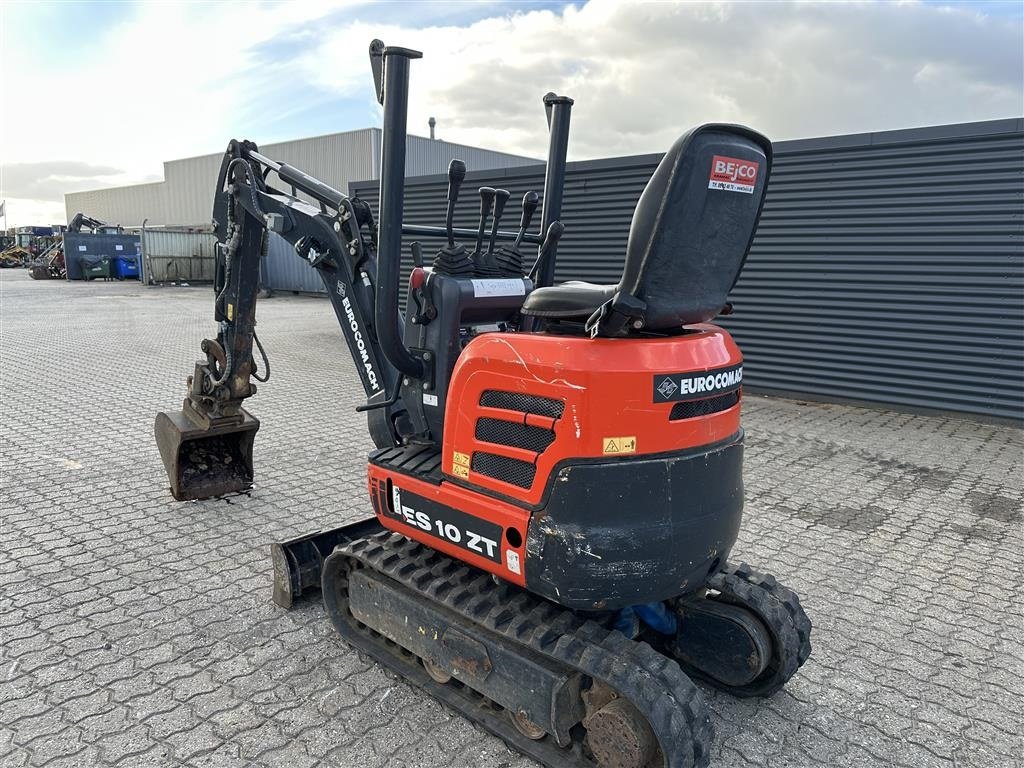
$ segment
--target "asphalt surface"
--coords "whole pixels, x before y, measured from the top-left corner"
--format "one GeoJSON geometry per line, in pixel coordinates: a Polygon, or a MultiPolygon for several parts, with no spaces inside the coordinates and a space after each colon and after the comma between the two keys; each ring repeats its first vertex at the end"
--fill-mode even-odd
{"type": "MultiPolygon", "coordinates": [[[[22,270],[2,270],[0,285],[0,766],[401,766],[459,768],[523,768],[534,764],[352,651],[334,633],[315,599],[288,613],[271,604],[268,542],[367,516],[363,458],[371,446],[359,415],[356,376],[327,302],[308,297],[277,297],[259,304],[259,331],[273,362],[273,378],[250,403],[263,425],[256,442],[257,483],[250,496],[198,503],[173,503],[151,434],[154,413],[179,406],[202,336],[214,332],[208,288],[149,288],[123,283],[32,282],[22,270]]],[[[718,768],[822,766],[995,768],[1024,765],[1024,643],[1022,499],[1024,443],[1020,429],[957,419],[748,396],[745,402],[747,514],[733,557],[772,573],[799,593],[814,624],[813,655],[787,689],[769,700],[738,700],[706,690],[716,730],[713,765],[718,768]]]]}

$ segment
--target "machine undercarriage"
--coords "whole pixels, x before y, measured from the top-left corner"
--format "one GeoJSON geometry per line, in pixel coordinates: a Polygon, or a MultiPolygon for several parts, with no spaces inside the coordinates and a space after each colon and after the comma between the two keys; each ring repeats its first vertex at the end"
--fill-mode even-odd
{"type": "Polygon", "coordinates": [[[811,626],[795,594],[768,576],[728,563],[743,511],[742,355],[727,332],[707,322],[724,311],[757,225],[771,163],[771,143],[742,126],[704,125],[685,134],[667,153],[636,207],[621,282],[610,286],[554,282],[571,99],[551,93],[544,97],[551,137],[543,195],[526,194],[518,232],[499,229],[509,193],[481,186],[478,229],[453,229],[452,215],[467,168],[455,159],[450,166],[446,227],[411,226],[402,222],[409,65],[420,53],[373,42],[370,51],[376,91],[384,109],[379,220],[366,204],[261,153],[252,142],[230,142],[218,182],[214,218],[221,244],[215,284],[216,339],[205,339],[181,410],[157,415],[156,437],[175,499],[199,499],[243,490],[252,485],[258,421],[241,406],[271,374],[268,358],[254,330],[259,264],[269,230],[285,238],[322,277],[368,400],[361,408],[377,450],[369,455],[367,488],[374,518],[272,545],[275,602],[286,609],[307,593],[321,589],[328,615],[344,640],[545,765],[609,768],[688,768],[709,765],[713,729],[695,678],[738,696],[768,696],[779,690],[809,657],[811,626]],[[402,235],[444,241],[429,265],[416,241],[405,316],[397,310],[402,235]],[[542,207],[540,231],[528,231],[537,207],[542,207]],[[537,246],[532,268],[522,249],[537,246]],[[290,192],[271,187],[272,173],[290,192]],[[472,251],[456,239],[476,240],[472,251]]]}

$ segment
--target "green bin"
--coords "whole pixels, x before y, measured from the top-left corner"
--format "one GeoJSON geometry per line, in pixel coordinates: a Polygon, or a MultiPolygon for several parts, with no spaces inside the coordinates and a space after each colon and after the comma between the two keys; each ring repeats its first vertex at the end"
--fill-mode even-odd
{"type": "Polygon", "coordinates": [[[82,259],[81,263],[82,275],[85,280],[92,280],[98,278],[103,278],[108,279],[113,277],[112,260],[106,256],[100,257],[89,257],[82,259]]]}

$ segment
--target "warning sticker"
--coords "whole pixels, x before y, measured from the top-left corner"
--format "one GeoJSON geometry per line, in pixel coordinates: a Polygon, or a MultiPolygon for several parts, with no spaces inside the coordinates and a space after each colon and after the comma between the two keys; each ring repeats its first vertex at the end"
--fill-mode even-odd
{"type": "Polygon", "coordinates": [[[603,454],[607,455],[612,454],[632,454],[636,452],[636,436],[624,436],[622,437],[607,437],[603,438],[603,454]]]}
{"type": "Polygon", "coordinates": [[[757,178],[759,167],[758,162],[724,156],[714,155],[712,161],[708,188],[749,194],[753,193],[757,178]]]}
{"type": "Polygon", "coordinates": [[[470,468],[470,456],[466,454],[457,451],[453,451],[453,462],[452,473],[456,476],[468,480],[470,468]]]}

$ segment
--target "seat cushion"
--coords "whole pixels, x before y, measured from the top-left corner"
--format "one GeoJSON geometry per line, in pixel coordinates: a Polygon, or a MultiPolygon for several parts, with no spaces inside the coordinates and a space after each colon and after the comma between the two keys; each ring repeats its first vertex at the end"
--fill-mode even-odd
{"type": "Polygon", "coordinates": [[[524,302],[521,310],[522,314],[540,317],[561,318],[587,318],[604,303],[613,297],[618,289],[618,285],[600,285],[577,281],[570,281],[556,286],[539,288],[531,292],[524,302]]]}

